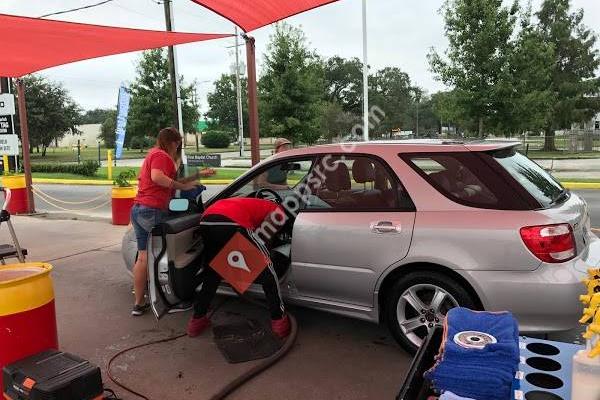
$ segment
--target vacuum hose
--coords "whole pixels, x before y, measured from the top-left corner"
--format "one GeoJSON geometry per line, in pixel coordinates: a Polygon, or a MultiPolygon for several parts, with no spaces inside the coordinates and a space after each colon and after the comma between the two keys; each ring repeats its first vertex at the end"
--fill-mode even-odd
{"type": "Polygon", "coordinates": [[[226,398],[230,394],[256,376],[272,366],[287,354],[291,349],[295,343],[298,331],[297,321],[293,315],[288,312],[287,315],[290,320],[291,328],[290,332],[283,346],[274,354],[263,361],[259,364],[244,373],[226,385],[217,393],[210,397],[210,400],[221,400],[226,398]]]}

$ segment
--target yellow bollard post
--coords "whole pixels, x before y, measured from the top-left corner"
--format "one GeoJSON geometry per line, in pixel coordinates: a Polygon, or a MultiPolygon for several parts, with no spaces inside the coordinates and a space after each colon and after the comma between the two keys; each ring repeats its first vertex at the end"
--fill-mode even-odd
{"type": "Polygon", "coordinates": [[[8,175],[9,173],[9,162],[8,155],[3,155],[3,169],[4,175],[8,175]]]}
{"type": "Polygon", "coordinates": [[[112,150],[108,149],[110,150],[107,150],[107,161],[108,179],[111,180],[112,180],[112,150]]]}

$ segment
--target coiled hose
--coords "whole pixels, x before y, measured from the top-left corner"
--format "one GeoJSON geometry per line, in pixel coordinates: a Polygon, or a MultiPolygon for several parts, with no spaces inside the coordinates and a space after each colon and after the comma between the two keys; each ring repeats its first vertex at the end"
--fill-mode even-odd
{"type": "MultiPolygon", "coordinates": [[[[283,358],[291,349],[296,341],[298,330],[297,320],[288,310],[287,314],[290,321],[290,333],[287,337],[282,347],[275,353],[224,386],[216,393],[209,398],[211,400],[222,400],[249,381],[272,366],[283,358]]],[[[131,347],[121,350],[110,359],[107,365],[107,375],[111,381],[124,390],[145,400],[151,400],[142,393],[136,391],[121,383],[112,375],[111,370],[112,363],[120,356],[136,349],[156,344],[173,341],[188,335],[184,334],[179,334],[163,339],[156,340],[131,347]]],[[[241,299],[247,302],[262,308],[267,308],[262,303],[248,298],[240,294],[241,299]]],[[[208,317],[210,317],[229,299],[226,299],[212,310],[208,317]]]]}

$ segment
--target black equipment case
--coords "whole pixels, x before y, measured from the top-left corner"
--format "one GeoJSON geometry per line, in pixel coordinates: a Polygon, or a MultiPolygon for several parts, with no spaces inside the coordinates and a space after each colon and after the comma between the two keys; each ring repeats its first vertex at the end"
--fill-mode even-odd
{"type": "Polygon", "coordinates": [[[70,354],[54,350],[47,350],[8,365],[3,368],[3,395],[8,400],[101,400],[104,393],[100,368],[85,360],[70,354]]]}

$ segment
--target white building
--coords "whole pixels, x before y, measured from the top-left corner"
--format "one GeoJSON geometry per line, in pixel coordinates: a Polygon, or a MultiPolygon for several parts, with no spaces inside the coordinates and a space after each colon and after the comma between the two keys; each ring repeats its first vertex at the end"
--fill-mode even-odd
{"type": "Polygon", "coordinates": [[[76,147],[78,140],[81,140],[81,148],[92,147],[98,147],[98,137],[101,131],[101,124],[86,124],[77,126],[77,129],[82,132],[81,135],[74,135],[68,134],[63,137],[63,139],[58,142],[58,147],[76,147]]]}

